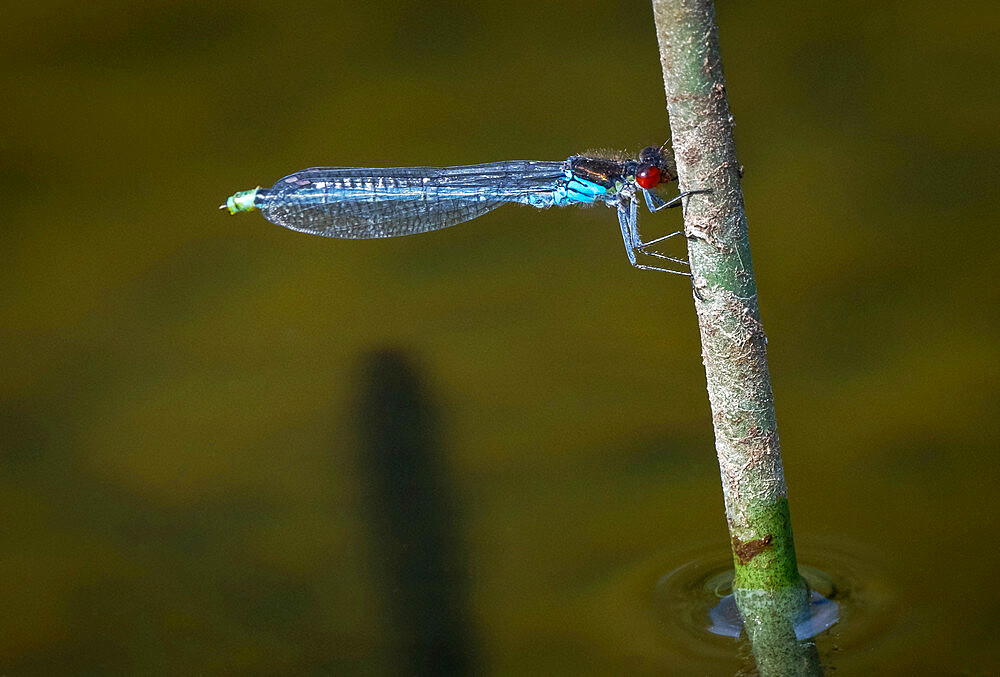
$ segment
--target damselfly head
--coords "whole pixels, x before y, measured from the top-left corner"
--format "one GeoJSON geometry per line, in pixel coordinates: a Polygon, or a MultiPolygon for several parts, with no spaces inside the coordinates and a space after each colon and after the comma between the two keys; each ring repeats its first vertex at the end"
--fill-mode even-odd
{"type": "Polygon", "coordinates": [[[639,155],[635,176],[637,185],[644,189],[650,189],[660,184],[675,181],[677,176],[672,157],[666,153],[664,149],[650,146],[642,150],[639,155]]]}
{"type": "Polygon", "coordinates": [[[658,164],[664,156],[663,149],[651,146],[643,149],[639,154],[638,159],[640,163],[647,164],[658,164]]]}
{"type": "Polygon", "coordinates": [[[661,182],[661,173],[659,169],[656,165],[646,164],[640,164],[636,171],[635,178],[637,185],[644,189],[648,190],[653,188],[661,182]]]}

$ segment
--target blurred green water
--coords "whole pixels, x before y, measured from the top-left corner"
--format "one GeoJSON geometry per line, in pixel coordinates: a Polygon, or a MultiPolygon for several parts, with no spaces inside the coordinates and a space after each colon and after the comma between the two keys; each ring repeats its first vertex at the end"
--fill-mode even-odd
{"type": "MultiPolygon", "coordinates": [[[[411,352],[421,366],[443,430],[440,441],[462,517],[458,533],[468,564],[467,598],[476,627],[478,669],[494,674],[662,674],[679,665],[644,608],[647,579],[682,562],[686,544],[726,540],[695,320],[685,282],[630,269],[609,210],[502,210],[455,229],[392,242],[337,242],[288,233],[252,216],[229,218],[215,208],[227,195],[310,165],[454,164],[516,158],[556,159],[592,147],[639,148],[666,136],[651,9],[643,3],[436,3],[324,4],[107,2],[91,6],[53,2],[7,9],[0,43],[5,105],[0,108],[1,267],[0,504],[3,513],[0,667],[6,674],[391,674],[389,606],[368,511],[353,416],[361,355],[386,345],[411,352]]],[[[965,3],[958,12],[928,2],[719,4],[723,51],[736,130],[796,532],[880,556],[899,611],[885,615],[871,644],[881,675],[996,670],[989,627],[1000,598],[989,586],[997,504],[997,240],[996,9],[992,3],[965,3]],[[940,581],[958,562],[959,580],[940,581]]],[[[841,675],[872,673],[857,652],[831,659],[841,675]]],[[[733,674],[735,658],[699,668],[707,674],[733,674]]],[[[672,231],[676,214],[643,220],[672,231]]]]}

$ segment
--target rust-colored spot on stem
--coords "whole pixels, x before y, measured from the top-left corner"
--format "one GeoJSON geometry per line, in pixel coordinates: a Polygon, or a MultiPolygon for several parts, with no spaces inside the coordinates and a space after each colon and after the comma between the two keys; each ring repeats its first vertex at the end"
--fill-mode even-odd
{"type": "Polygon", "coordinates": [[[746,565],[755,557],[766,549],[772,543],[772,536],[769,534],[760,539],[743,542],[737,537],[732,537],[732,542],[733,550],[738,560],[741,565],[746,565]]]}

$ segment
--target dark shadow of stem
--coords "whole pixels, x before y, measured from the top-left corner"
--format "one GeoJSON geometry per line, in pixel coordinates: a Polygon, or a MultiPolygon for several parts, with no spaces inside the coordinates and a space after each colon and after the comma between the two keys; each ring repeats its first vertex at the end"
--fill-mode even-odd
{"type": "Polygon", "coordinates": [[[360,372],[357,419],[361,448],[361,479],[365,486],[379,568],[385,579],[383,589],[387,591],[393,647],[399,664],[398,675],[460,675],[474,673],[473,640],[466,593],[468,583],[454,497],[440,440],[438,417],[427,395],[424,379],[409,355],[400,350],[379,350],[363,356],[360,372]]]}

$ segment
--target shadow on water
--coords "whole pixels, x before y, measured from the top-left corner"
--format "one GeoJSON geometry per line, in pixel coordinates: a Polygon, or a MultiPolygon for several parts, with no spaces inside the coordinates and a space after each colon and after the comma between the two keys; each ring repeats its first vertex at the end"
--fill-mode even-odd
{"type": "Polygon", "coordinates": [[[461,675],[475,672],[473,642],[466,595],[466,577],[453,494],[447,478],[437,418],[418,367],[404,351],[382,350],[365,355],[361,367],[359,404],[357,418],[361,443],[361,481],[366,487],[379,573],[383,576],[392,635],[389,642],[398,657],[399,674],[426,675],[461,675]]]}

